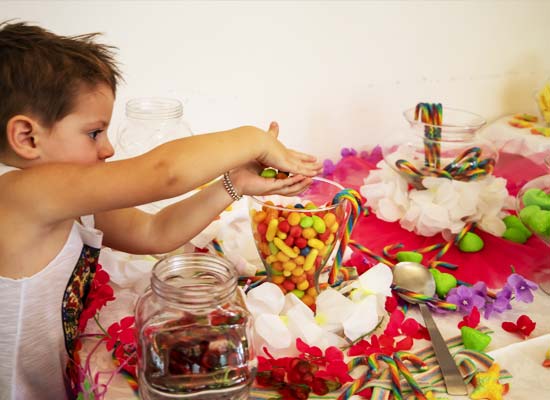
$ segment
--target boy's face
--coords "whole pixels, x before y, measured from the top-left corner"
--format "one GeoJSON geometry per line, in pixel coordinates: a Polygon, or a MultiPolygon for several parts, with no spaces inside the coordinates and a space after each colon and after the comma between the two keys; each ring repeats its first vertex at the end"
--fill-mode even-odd
{"type": "Polygon", "coordinates": [[[40,145],[41,149],[40,162],[72,162],[88,164],[106,160],[114,154],[113,148],[107,136],[107,128],[111,119],[114,100],[113,93],[107,85],[99,84],[92,88],[81,92],[77,99],[73,111],[53,125],[49,132],[42,136],[40,145]]]}

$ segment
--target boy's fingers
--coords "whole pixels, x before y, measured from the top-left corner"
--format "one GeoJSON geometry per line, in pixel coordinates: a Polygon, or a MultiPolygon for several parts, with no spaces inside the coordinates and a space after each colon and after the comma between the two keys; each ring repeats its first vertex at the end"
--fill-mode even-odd
{"type": "Polygon", "coordinates": [[[277,122],[274,121],[270,123],[268,131],[273,137],[277,138],[279,133],[279,127],[277,122]]]}

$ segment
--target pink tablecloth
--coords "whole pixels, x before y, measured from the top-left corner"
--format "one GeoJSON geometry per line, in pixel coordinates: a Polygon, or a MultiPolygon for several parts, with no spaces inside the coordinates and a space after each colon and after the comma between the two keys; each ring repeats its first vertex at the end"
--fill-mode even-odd
{"type": "MultiPolygon", "coordinates": [[[[452,272],[458,279],[471,283],[483,280],[489,287],[496,288],[501,287],[511,272],[512,267],[520,274],[536,281],[544,273],[543,266],[550,270],[550,248],[534,236],[524,244],[518,244],[475,229],[485,242],[484,250],[476,253],[462,253],[453,245],[441,260],[458,265],[458,269],[452,272]]],[[[379,220],[373,213],[366,217],[361,217],[352,234],[352,239],[380,255],[385,246],[395,243],[403,243],[406,250],[412,250],[438,243],[446,242],[441,235],[426,238],[405,230],[397,222],[390,223],[379,220]]],[[[543,153],[529,159],[516,154],[501,153],[494,174],[508,180],[507,188],[510,194],[515,195],[522,185],[529,180],[546,173],[546,169],[542,165],[543,153]]],[[[336,164],[336,168],[331,178],[347,187],[357,189],[362,185],[364,179],[375,166],[372,162],[356,156],[346,156],[336,164]]],[[[432,257],[436,252],[426,255],[427,258],[432,257]]]]}

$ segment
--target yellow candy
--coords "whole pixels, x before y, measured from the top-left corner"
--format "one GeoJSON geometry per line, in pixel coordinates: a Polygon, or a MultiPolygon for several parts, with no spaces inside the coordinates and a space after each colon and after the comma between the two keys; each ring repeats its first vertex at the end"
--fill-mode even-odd
{"type": "MultiPolygon", "coordinates": [[[[278,261],[285,262],[289,261],[290,258],[285,253],[281,251],[276,254],[276,258],[278,261]]],[[[271,244],[275,245],[274,243],[271,244]]]]}
{"type": "Polygon", "coordinates": [[[316,231],[312,228],[306,228],[302,230],[302,237],[306,239],[310,239],[315,237],[317,235],[316,231]]]}
{"type": "Polygon", "coordinates": [[[304,274],[304,272],[302,268],[298,267],[297,267],[292,270],[292,274],[295,276],[300,276],[304,274]]]}
{"type": "Polygon", "coordinates": [[[286,255],[291,258],[295,258],[299,255],[298,254],[294,252],[292,248],[291,248],[279,238],[275,237],[273,240],[274,244],[286,255]]]}
{"type": "Polygon", "coordinates": [[[254,222],[258,222],[257,223],[261,222],[266,219],[267,213],[264,211],[257,211],[259,212],[255,212],[252,218],[254,222]]]}
{"type": "Polygon", "coordinates": [[[336,215],[330,212],[328,212],[324,215],[323,219],[326,225],[326,226],[330,228],[336,221],[336,215]]]}
{"type": "MultiPolygon", "coordinates": [[[[291,261],[288,261],[283,263],[283,269],[289,271],[293,271],[297,269],[295,263],[291,261]]],[[[300,268],[299,268],[300,270],[302,269],[300,268]]]]}
{"type": "Polygon", "coordinates": [[[287,238],[287,234],[283,232],[279,231],[277,231],[276,236],[283,240],[285,240],[287,238]]]}
{"type": "Polygon", "coordinates": [[[330,227],[330,232],[332,233],[336,233],[338,230],[339,226],[338,222],[334,222],[330,227]]]}
{"type": "Polygon", "coordinates": [[[279,285],[283,283],[285,279],[284,273],[283,271],[283,275],[273,276],[272,277],[272,282],[279,285]]]}
{"type": "Polygon", "coordinates": [[[304,271],[308,271],[312,269],[314,265],[314,262],[319,253],[319,251],[318,250],[314,248],[309,252],[305,259],[305,264],[304,262],[303,269],[304,271]]]}
{"type": "Polygon", "coordinates": [[[266,257],[265,261],[269,264],[271,264],[278,259],[273,255],[269,255],[271,256],[266,257]]]}
{"type": "Polygon", "coordinates": [[[301,219],[301,215],[299,213],[295,212],[291,212],[288,216],[287,220],[290,226],[295,226],[299,224],[301,219]]]}
{"type": "Polygon", "coordinates": [[[266,240],[269,242],[273,241],[274,237],[275,238],[279,222],[277,218],[274,218],[269,221],[268,227],[266,233],[266,240]]]}
{"type": "Polygon", "coordinates": [[[325,246],[325,244],[321,240],[314,238],[312,238],[308,240],[308,246],[315,249],[322,250],[325,246]]]}
{"type": "Polygon", "coordinates": [[[294,260],[297,265],[303,265],[305,261],[305,257],[302,255],[300,255],[294,260]]]}
{"type": "Polygon", "coordinates": [[[297,289],[303,291],[308,289],[309,287],[309,282],[306,280],[305,280],[298,284],[297,285],[297,289]]]}

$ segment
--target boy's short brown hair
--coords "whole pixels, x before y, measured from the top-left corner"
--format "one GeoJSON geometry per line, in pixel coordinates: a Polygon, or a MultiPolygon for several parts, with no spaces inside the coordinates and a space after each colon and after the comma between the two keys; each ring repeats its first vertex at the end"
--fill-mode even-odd
{"type": "Polygon", "coordinates": [[[114,47],[94,42],[99,33],[93,33],[75,36],[60,36],[40,27],[21,22],[12,23],[8,21],[0,23],[0,152],[6,148],[6,129],[8,120],[16,114],[30,114],[46,127],[50,127],[72,111],[78,93],[83,84],[93,86],[102,83],[107,84],[115,94],[118,81],[122,78],[114,57],[114,47]]]}

